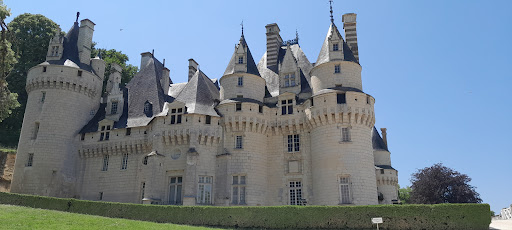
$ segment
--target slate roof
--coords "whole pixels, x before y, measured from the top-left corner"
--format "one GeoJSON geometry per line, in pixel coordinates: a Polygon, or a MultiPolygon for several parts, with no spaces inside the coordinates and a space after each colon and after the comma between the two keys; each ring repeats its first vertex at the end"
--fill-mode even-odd
{"type": "Polygon", "coordinates": [[[258,76],[260,76],[260,74],[254,60],[250,50],[245,40],[244,35],[242,35],[240,39],[239,43],[235,48],[235,50],[232,56],[224,73],[223,76],[235,73],[235,67],[238,62],[237,55],[236,51],[239,46],[242,46],[247,47],[247,61],[246,59],[247,65],[247,73],[252,74],[258,76]]]}
{"type": "Polygon", "coordinates": [[[380,135],[376,128],[376,127],[373,128],[372,139],[373,149],[376,150],[380,150],[389,151],[386,145],[380,135]]]}
{"type": "MultiPolygon", "coordinates": [[[[330,49],[329,44],[329,39],[335,32],[341,39],[342,37],[339,31],[334,23],[331,23],[328,32],[326,36],[315,65],[316,66],[326,63],[330,61],[329,54],[330,49]]],[[[346,61],[351,61],[359,64],[357,60],[353,54],[351,50],[345,41],[343,41],[343,45],[344,59],[346,61]]]]}
{"type": "Polygon", "coordinates": [[[376,169],[390,169],[397,170],[395,169],[390,165],[375,165],[376,169]]]}
{"type": "Polygon", "coordinates": [[[91,72],[92,72],[92,68],[88,64],[84,64],[80,62],[78,47],[79,27],[78,22],[74,22],[74,25],[70,29],[64,38],[63,43],[63,51],[62,56],[60,60],[55,60],[45,61],[39,65],[49,65],[47,64],[56,65],[61,65],[78,68],[91,72]]]}
{"type": "Polygon", "coordinates": [[[164,92],[160,81],[163,76],[162,71],[164,67],[162,63],[152,56],[136,75],[132,79],[127,85],[128,93],[128,117],[127,126],[130,127],[147,125],[155,115],[160,113],[163,109],[164,103],[167,101],[171,101],[171,98],[164,92]],[[152,113],[148,114],[144,113],[144,105],[147,101],[152,104],[152,113]]]}
{"type": "Polygon", "coordinates": [[[197,70],[188,83],[187,82],[184,86],[180,86],[181,89],[174,100],[181,102],[185,104],[187,108],[187,113],[191,113],[207,115],[214,116],[219,116],[214,107],[218,104],[219,100],[219,91],[217,87],[212,80],[207,77],[201,70],[197,70]]]}

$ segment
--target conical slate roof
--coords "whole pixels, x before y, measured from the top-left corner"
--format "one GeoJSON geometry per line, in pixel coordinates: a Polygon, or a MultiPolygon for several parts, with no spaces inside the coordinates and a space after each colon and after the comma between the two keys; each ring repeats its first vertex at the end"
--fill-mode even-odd
{"type": "Polygon", "coordinates": [[[177,96],[175,100],[184,103],[187,108],[187,113],[191,113],[207,115],[214,116],[219,116],[215,110],[215,106],[219,101],[219,90],[212,81],[202,71],[198,70],[196,72],[187,84],[183,88],[177,96]]]}
{"type": "MultiPolygon", "coordinates": [[[[342,37],[339,31],[334,23],[331,23],[323,44],[320,51],[319,55],[315,64],[315,66],[331,61],[329,57],[330,48],[329,45],[329,40],[333,34],[335,34],[341,38],[343,38],[342,37]]],[[[351,61],[357,63],[358,63],[357,59],[356,59],[351,50],[345,41],[343,41],[343,45],[344,59],[346,61],[351,61]]]]}
{"type": "Polygon", "coordinates": [[[373,128],[372,139],[373,149],[376,150],[382,150],[389,151],[386,145],[380,135],[376,128],[376,127],[373,128]]]}
{"type": "Polygon", "coordinates": [[[247,71],[246,73],[252,74],[258,76],[260,76],[260,74],[254,60],[250,50],[245,40],[245,38],[243,34],[239,40],[239,44],[235,47],[235,50],[223,75],[227,75],[235,73],[235,67],[238,62],[237,56],[237,52],[238,47],[242,46],[243,47],[247,47],[247,71]]]}

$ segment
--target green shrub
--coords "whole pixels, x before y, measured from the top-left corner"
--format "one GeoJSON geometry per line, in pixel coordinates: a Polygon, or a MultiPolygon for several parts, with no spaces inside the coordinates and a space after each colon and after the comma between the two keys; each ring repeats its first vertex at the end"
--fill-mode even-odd
{"type": "Polygon", "coordinates": [[[488,204],[449,204],[427,205],[387,205],[365,206],[283,206],[261,207],[223,207],[201,206],[171,206],[131,204],[56,198],[8,193],[0,193],[0,203],[46,209],[118,218],[191,225],[255,228],[286,229],[327,229],[331,228],[342,229],[375,229],[370,220],[374,217],[383,217],[384,223],[379,225],[380,229],[488,229],[491,219],[489,214],[490,208],[488,204]]]}

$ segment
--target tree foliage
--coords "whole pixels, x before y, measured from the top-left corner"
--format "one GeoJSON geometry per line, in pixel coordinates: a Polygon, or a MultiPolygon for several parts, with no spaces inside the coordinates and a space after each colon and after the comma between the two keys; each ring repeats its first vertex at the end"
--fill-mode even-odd
{"type": "Polygon", "coordinates": [[[105,88],[106,83],[108,79],[108,75],[109,77],[112,72],[112,68],[110,64],[115,63],[119,64],[122,68],[121,79],[121,83],[123,86],[129,82],[138,71],[138,67],[127,63],[129,60],[128,56],[120,51],[113,49],[108,50],[101,48],[96,48],[94,42],[91,53],[91,57],[101,56],[106,63],[105,76],[103,88],[105,88]]]}
{"type": "Polygon", "coordinates": [[[8,25],[12,35],[10,40],[12,44],[12,48],[18,53],[18,61],[14,66],[12,70],[7,77],[8,86],[10,91],[18,95],[18,100],[21,106],[13,110],[11,115],[0,124],[0,143],[7,146],[15,146],[18,141],[23,119],[28,96],[25,89],[27,73],[30,68],[45,61],[49,42],[49,40],[61,29],[56,23],[42,15],[25,13],[14,18],[8,25]]]}
{"type": "Polygon", "coordinates": [[[398,194],[399,200],[400,200],[402,204],[409,204],[410,202],[411,191],[412,191],[411,187],[407,186],[403,188],[401,188],[398,186],[399,187],[398,194]]]}
{"type": "Polygon", "coordinates": [[[411,180],[412,184],[411,188],[412,188],[410,199],[412,203],[425,204],[452,203],[481,203],[482,201],[473,186],[469,185],[471,178],[452,169],[444,166],[440,163],[439,163],[429,167],[424,168],[413,174],[411,180]]]}
{"type": "Polygon", "coordinates": [[[17,62],[16,56],[11,47],[11,43],[8,38],[11,34],[7,26],[4,21],[8,17],[10,16],[10,11],[5,4],[0,0],[0,24],[1,28],[0,37],[0,123],[12,113],[12,110],[19,106],[16,93],[11,93],[8,87],[8,83],[6,79],[9,73],[17,62]]]}

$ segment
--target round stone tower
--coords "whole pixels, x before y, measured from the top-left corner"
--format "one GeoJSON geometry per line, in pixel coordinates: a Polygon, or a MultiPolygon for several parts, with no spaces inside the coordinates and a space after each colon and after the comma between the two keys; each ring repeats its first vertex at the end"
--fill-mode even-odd
{"type": "Polygon", "coordinates": [[[26,87],[28,98],[22,129],[19,142],[14,174],[11,188],[11,192],[60,197],[77,197],[76,181],[79,174],[78,155],[77,147],[81,138],[78,133],[94,115],[99,107],[105,63],[101,59],[90,60],[90,50],[95,23],[85,18],[80,23],[76,22],[65,36],[61,36],[59,32],[50,42],[46,61],[30,69],[28,73],[26,87]]]}
{"type": "Polygon", "coordinates": [[[361,76],[361,67],[340,34],[334,23],[332,22],[314,68],[310,71],[313,94],[313,105],[306,113],[312,125],[311,138],[312,159],[313,205],[336,205],[340,204],[367,205],[378,204],[378,200],[372,142],[372,129],[375,121],[373,108],[375,99],[362,91],[361,76]]]}

